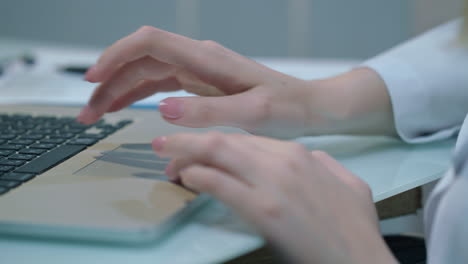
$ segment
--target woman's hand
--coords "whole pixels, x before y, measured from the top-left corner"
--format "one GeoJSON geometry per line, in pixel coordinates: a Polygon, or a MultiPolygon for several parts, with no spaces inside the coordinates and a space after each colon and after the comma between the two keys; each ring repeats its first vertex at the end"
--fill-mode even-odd
{"type": "Polygon", "coordinates": [[[333,78],[315,81],[305,81],[277,72],[240,55],[212,41],[199,41],[147,26],[118,41],[106,50],[95,65],[87,72],[86,79],[91,82],[100,82],[88,104],[82,111],[78,120],[87,124],[95,122],[105,113],[119,110],[139,100],[158,92],[183,90],[200,95],[202,97],[169,98],[161,101],[160,110],[164,118],[170,123],[191,127],[206,127],[220,125],[239,127],[251,133],[286,138],[309,135],[343,133],[355,133],[394,134],[392,111],[385,84],[375,72],[369,69],[358,69],[333,78]]]}
{"type": "Polygon", "coordinates": [[[283,137],[301,136],[305,134],[304,128],[307,117],[307,82],[274,71],[240,55],[212,41],[199,41],[150,27],[143,27],[136,32],[118,41],[106,50],[95,65],[87,72],[86,79],[91,82],[100,82],[88,104],[77,119],[84,123],[94,123],[105,113],[119,110],[137,101],[157,92],[180,90],[184,90],[203,96],[201,97],[169,98],[161,102],[160,109],[163,116],[168,122],[189,127],[205,127],[217,125],[235,126],[254,133],[283,137]]]}
{"type": "Polygon", "coordinates": [[[239,127],[251,133],[276,137],[287,138],[310,135],[343,133],[364,134],[395,134],[390,100],[385,84],[372,69],[360,68],[332,78],[321,80],[305,81],[277,72],[240,55],[212,41],[199,41],[154,28],[145,26],[134,33],[118,41],[106,50],[95,65],[87,72],[86,79],[91,82],[100,82],[88,104],[77,119],[81,122],[87,124],[95,122],[105,113],[119,110],[139,100],[158,92],[184,90],[200,95],[201,97],[167,98],[160,103],[161,114],[168,122],[178,125],[192,127],[206,127],[218,125],[239,127]]]}
{"type": "Polygon", "coordinates": [[[157,138],[153,142],[153,148],[159,156],[172,158],[166,172],[170,178],[196,191],[209,193],[233,208],[244,217],[252,222],[265,237],[275,245],[282,249],[287,256],[298,263],[387,263],[395,261],[380,236],[375,208],[368,186],[325,153],[317,151],[309,152],[302,145],[254,136],[230,134],[210,133],[206,134],[180,134],[157,138]]]}

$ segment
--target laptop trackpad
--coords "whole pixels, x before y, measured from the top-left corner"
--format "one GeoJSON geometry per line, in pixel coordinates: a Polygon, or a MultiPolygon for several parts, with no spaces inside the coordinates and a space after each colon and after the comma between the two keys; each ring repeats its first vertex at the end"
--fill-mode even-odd
{"type": "Polygon", "coordinates": [[[169,160],[160,158],[153,151],[150,144],[123,144],[115,149],[101,152],[93,158],[97,159],[74,173],[76,175],[88,175],[93,176],[100,175],[114,177],[137,177],[167,181],[167,177],[164,172],[169,160]]]}

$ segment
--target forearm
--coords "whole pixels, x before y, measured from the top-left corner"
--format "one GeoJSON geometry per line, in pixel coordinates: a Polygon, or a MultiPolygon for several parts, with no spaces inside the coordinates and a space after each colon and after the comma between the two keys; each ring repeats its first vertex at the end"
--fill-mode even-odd
{"type": "Polygon", "coordinates": [[[307,95],[310,101],[307,111],[307,135],[330,134],[369,134],[396,135],[391,102],[385,83],[376,72],[368,68],[359,68],[351,71],[328,79],[309,81],[308,86],[307,95]]]}
{"type": "Polygon", "coordinates": [[[307,123],[308,127],[307,134],[333,134],[340,133],[397,135],[407,142],[426,142],[451,137],[458,132],[468,110],[466,86],[468,79],[466,72],[466,64],[468,60],[468,51],[458,43],[461,20],[453,20],[363,63],[363,67],[330,79],[309,82],[308,96],[309,104],[307,123]]]}

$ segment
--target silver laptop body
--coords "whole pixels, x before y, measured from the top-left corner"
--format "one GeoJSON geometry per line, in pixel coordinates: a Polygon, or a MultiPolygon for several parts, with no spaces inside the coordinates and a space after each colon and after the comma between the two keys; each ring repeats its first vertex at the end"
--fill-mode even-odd
{"type": "MultiPolygon", "coordinates": [[[[167,181],[164,172],[167,161],[159,158],[153,153],[150,143],[155,137],[180,132],[199,132],[203,130],[177,127],[164,121],[158,112],[153,110],[124,110],[117,113],[107,114],[104,118],[107,123],[115,123],[129,118],[133,122],[61,163],[0,196],[0,235],[54,237],[52,238],[109,241],[120,243],[142,243],[156,240],[173,226],[205,202],[206,198],[167,181]]],[[[2,105],[0,109],[0,113],[17,113],[37,115],[76,116],[80,109],[73,107],[48,106],[2,105]]]]}

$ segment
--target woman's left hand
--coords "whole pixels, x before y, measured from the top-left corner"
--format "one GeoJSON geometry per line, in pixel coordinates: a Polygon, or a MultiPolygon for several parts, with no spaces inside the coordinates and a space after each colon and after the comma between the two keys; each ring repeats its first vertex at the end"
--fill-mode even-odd
{"type": "Polygon", "coordinates": [[[310,152],[300,144],[275,140],[256,136],[232,134],[209,133],[207,134],[179,134],[156,138],[153,142],[153,148],[159,156],[173,158],[166,171],[171,180],[179,180],[187,187],[199,192],[207,192],[234,209],[242,216],[254,224],[261,233],[274,245],[281,249],[290,260],[301,263],[395,263],[394,259],[380,236],[376,212],[368,186],[324,152],[316,151],[310,152]]]}

